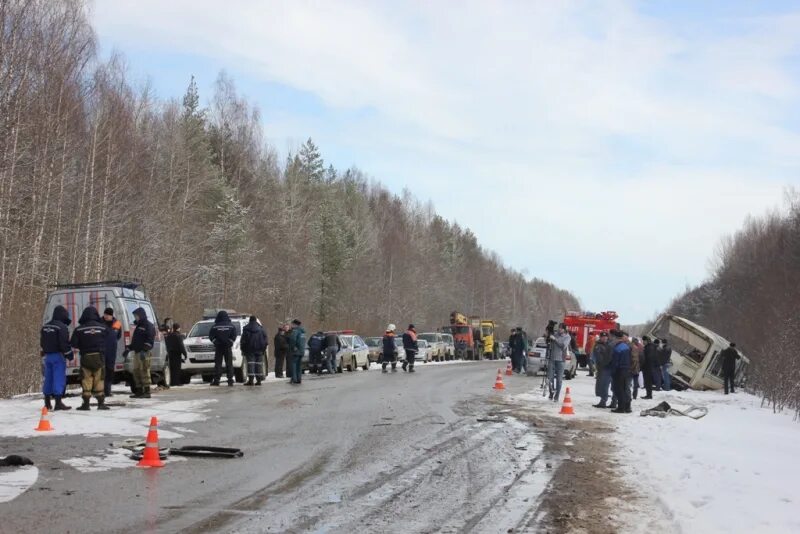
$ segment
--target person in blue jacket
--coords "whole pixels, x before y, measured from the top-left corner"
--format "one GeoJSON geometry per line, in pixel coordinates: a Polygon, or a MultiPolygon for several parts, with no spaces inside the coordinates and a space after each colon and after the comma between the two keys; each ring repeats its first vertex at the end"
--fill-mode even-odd
{"type": "Polygon", "coordinates": [[[55,410],[68,410],[72,408],[62,402],[62,396],[66,386],[66,360],[73,360],[74,356],[69,340],[69,332],[68,327],[71,322],[68,312],[63,306],[57,305],[53,311],[51,322],[45,323],[40,332],[40,345],[44,361],[44,376],[43,391],[45,407],[49,410],[54,408],[51,402],[55,398],[55,410]]]}
{"type": "Polygon", "coordinates": [[[623,340],[627,335],[626,333],[618,330],[612,330],[610,334],[614,337],[611,361],[609,366],[609,370],[613,379],[612,386],[617,402],[617,408],[611,411],[614,413],[631,413],[631,374],[630,376],[632,352],[630,346],[623,340]]]}

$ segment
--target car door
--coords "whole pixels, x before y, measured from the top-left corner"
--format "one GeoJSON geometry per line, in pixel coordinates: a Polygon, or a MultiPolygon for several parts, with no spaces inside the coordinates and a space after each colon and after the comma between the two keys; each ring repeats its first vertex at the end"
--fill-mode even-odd
{"type": "Polygon", "coordinates": [[[367,364],[369,360],[368,353],[369,353],[369,349],[365,341],[361,337],[356,335],[354,338],[354,349],[356,356],[356,362],[358,366],[362,366],[367,364]]]}

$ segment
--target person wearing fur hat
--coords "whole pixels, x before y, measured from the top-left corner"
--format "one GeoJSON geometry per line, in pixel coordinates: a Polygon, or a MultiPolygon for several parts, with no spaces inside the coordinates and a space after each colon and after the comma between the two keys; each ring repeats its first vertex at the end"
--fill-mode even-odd
{"type": "Polygon", "coordinates": [[[396,337],[395,332],[396,328],[394,324],[389,324],[382,339],[382,372],[387,373],[387,365],[391,363],[391,371],[396,373],[397,355],[398,357],[397,348],[395,342],[396,337]]]}

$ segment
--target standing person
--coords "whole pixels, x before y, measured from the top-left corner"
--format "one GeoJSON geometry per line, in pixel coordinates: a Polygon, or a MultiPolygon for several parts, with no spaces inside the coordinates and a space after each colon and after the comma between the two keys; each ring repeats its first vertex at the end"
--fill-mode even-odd
{"type": "Polygon", "coordinates": [[[91,306],[85,308],[79,321],[79,325],[74,331],[70,342],[73,347],[80,351],[80,362],[82,393],[83,404],[76,409],[85,411],[90,409],[89,403],[93,394],[98,401],[98,410],[108,410],[104,403],[105,398],[103,381],[105,369],[104,353],[107,329],[95,307],[91,306]]]}
{"type": "Polygon", "coordinates": [[[654,390],[658,391],[662,391],[662,385],[663,377],[662,368],[660,363],[661,355],[661,340],[657,338],[654,341],[654,351],[653,378],[653,386],[654,390]]]}
{"type": "Polygon", "coordinates": [[[284,365],[287,370],[287,374],[289,374],[289,363],[288,359],[289,343],[287,332],[287,326],[282,324],[279,327],[274,339],[275,363],[275,378],[284,378],[284,365]]]}
{"type": "Polygon", "coordinates": [[[662,374],[662,389],[665,391],[671,391],[671,376],[670,372],[672,365],[671,358],[672,350],[667,340],[665,338],[662,342],[662,346],[660,350],[660,359],[662,374]]]}
{"type": "Polygon", "coordinates": [[[107,328],[107,334],[105,342],[104,353],[105,374],[104,375],[104,394],[106,398],[113,396],[111,391],[115,372],[117,352],[118,352],[118,342],[122,335],[122,323],[114,317],[114,312],[112,308],[108,307],[104,310],[103,321],[107,328]]]}
{"type": "MultiPolygon", "coordinates": [[[[641,367],[641,359],[643,356],[643,347],[638,338],[633,338],[630,344],[631,352],[631,369],[630,369],[632,385],[632,399],[637,399],[639,387],[639,375],[641,367]]],[[[629,342],[626,337],[624,341],[629,342]]]]}
{"type": "Polygon", "coordinates": [[[265,355],[268,345],[268,337],[266,331],[258,321],[257,316],[250,316],[248,324],[243,329],[240,345],[242,351],[247,360],[247,372],[248,378],[245,385],[252,386],[255,378],[255,385],[260,386],[266,375],[266,371],[264,367],[265,355]]]}
{"type": "Polygon", "coordinates": [[[151,351],[154,345],[155,339],[155,326],[149,320],[144,309],[140,307],[133,311],[135,319],[134,323],[135,327],[130,344],[126,349],[126,359],[127,357],[127,352],[134,352],[133,371],[134,388],[135,392],[129,397],[134,398],[150,398],[151,376],[151,351]]]}
{"type": "Polygon", "coordinates": [[[322,374],[322,366],[323,352],[325,345],[325,334],[320,330],[310,336],[308,341],[309,355],[309,373],[314,372],[318,374],[322,374]]]}
{"type": "Polygon", "coordinates": [[[555,402],[559,400],[564,374],[564,355],[569,350],[571,338],[564,323],[559,324],[557,334],[548,336],[551,344],[547,370],[549,393],[549,398],[555,402]]]}
{"type": "Polygon", "coordinates": [[[642,399],[652,399],[653,381],[653,371],[657,355],[656,345],[654,344],[649,336],[644,336],[643,339],[644,345],[641,369],[643,377],[644,387],[646,391],[646,396],[642,397],[642,399]]]}
{"type": "Polygon", "coordinates": [[[232,388],[234,384],[233,373],[233,363],[232,348],[235,341],[238,336],[236,328],[231,321],[228,314],[225,310],[220,310],[215,318],[215,322],[209,332],[209,338],[215,348],[215,374],[210,386],[219,386],[221,377],[223,358],[225,362],[228,386],[232,388]]]}
{"type": "Polygon", "coordinates": [[[170,371],[170,381],[169,386],[182,386],[184,383],[181,367],[183,362],[185,362],[188,356],[184,343],[184,337],[180,329],[180,323],[173,323],[171,330],[164,338],[167,351],[167,355],[170,371]]]}
{"type": "Polygon", "coordinates": [[[735,393],[734,388],[734,383],[736,368],[736,360],[740,359],[740,356],[736,348],[736,343],[731,342],[728,348],[724,349],[721,353],[724,384],[724,394],[735,393]]]}
{"type": "Polygon", "coordinates": [[[630,390],[631,374],[631,348],[625,341],[627,333],[612,329],[611,334],[616,338],[612,344],[612,356],[611,363],[609,367],[613,378],[612,386],[614,390],[614,395],[617,400],[617,408],[611,411],[614,413],[631,413],[631,394],[630,390]]]}
{"type": "Polygon", "coordinates": [[[289,338],[289,349],[291,361],[290,370],[291,384],[301,384],[302,372],[301,364],[305,349],[306,343],[306,338],[305,331],[299,319],[294,319],[291,324],[291,328],[289,338]]]}
{"type": "Polygon", "coordinates": [[[510,354],[512,366],[512,370],[515,372],[518,372],[518,364],[516,347],[517,343],[517,329],[512,327],[510,334],[508,344],[510,350],[510,354]]]}
{"type": "Polygon", "coordinates": [[[418,346],[416,330],[414,324],[409,324],[408,328],[402,338],[406,358],[402,366],[403,371],[414,372],[414,364],[416,355],[418,352],[418,346]]]}
{"type": "Polygon", "coordinates": [[[63,404],[62,396],[66,386],[66,360],[72,361],[74,357],[69,340],[69,327],[71,320],[67,311],[63,306],[58,305],[53,310],[52,319],[41,328],[40,335],[40,345],[44,360],[44,372],[43,391],[45,407],[49,410],[54,409],[50,399],[55,399],[55,410],[70,410],[70,406],[63,404]]]}
{"type": "Polygon", "coordinates": [[[527,332],[520,328],[519,327],[518,331],[520,335],[522,344],[522,353],[519,362],[520,374],[527,374],[528,358],[529,342],[527,332]]]}
{"type": "Polygon", "coordinates": [[[389,324],[382,339],[382,359],[381,364],[383,373],[387,373],[387,365],[391,363],[391,368],[392,372],[396,372],[397,356],[398,358],[397,347],[395,341],[396,336],[395,332],[396,326],[393,324],[389,324]]]}
{"type": "Polygon", "coordinates": [[[341,342],[337,333],[335,332],[329,332],[325,338],[325,365],[330,375],[334,374],[334,370],[337,366],[337,357],[338,353],[341,349],[341,342]]]}
{"type": "Polygon", "coordinates": [[[592,406],[599,408],[609,408],[608,404],[609,391],[611,384],[611,373],[609,367],[611,360],[611,355],[610,348],[608,344],[608,333],[603,331],[593,346],[592,359],[594,360],[596,368],[596,382],[595,386],[596,396],[600,397],[599,403],[592,406]]]}
{"type": "Polygon", "coordinates": [[[588,376],[592,378],[595,374],[595,362],[593,358],[593,349],[597,339],[596,333],[594,331],[589,333],[589,337],[586,343],[586,347],[585,349],[588,356],[588,363],[589,371],[588,376]]]}

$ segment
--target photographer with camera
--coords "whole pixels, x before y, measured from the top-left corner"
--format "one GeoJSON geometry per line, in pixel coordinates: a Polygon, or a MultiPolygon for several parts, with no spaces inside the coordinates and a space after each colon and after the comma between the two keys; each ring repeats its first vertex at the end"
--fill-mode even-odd
{"type": "MultiPolygon", "coordinates": [[[[547,373],[549,389],[549,399],[558,402],[561,390],[564,373],[564,356],[569,348],[571,340],[565,324],[561,323],[558,327],[558,332],[554,334],[550,334],[548,338],[548,358],[547,373]]],[[[550,331],[550,325],[548,325],[548,331],[550,331]]]]}

